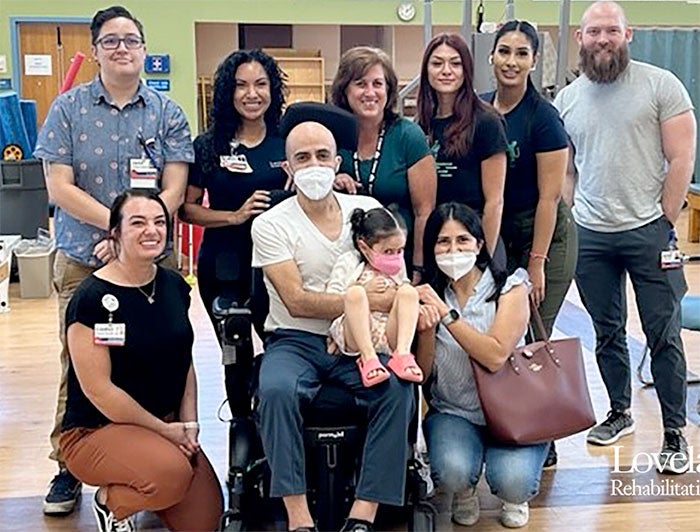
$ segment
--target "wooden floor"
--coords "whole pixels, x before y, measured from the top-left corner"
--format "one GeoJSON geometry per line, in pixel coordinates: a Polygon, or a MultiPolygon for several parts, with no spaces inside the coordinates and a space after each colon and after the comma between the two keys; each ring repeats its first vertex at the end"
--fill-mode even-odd
{"type": "MultiPolygon", "coordinates": [[[[40,510],[48,482],[55,472],[55,464],[48,460],[49,445],[47,436],[52,425],[59,368],[56,310],[56,298],[28,300],[19,298],[19,286],[13,283],[10,292],[10,313],[0,314],[0,531],[91,531],[96,529],[90,509],[93,488],[85,487],[80,508],[68,518],[45,518],[40,510]]],[[[678,477],[661,477],[652,472],[633,475],[613,472],[614,452],[612,448],[586,446],[583,434],[559,442],[559,467],[544,473],[541,494],[531,502],[531,523],[523,530],[550,531],[696,531],[700,530],[700,496],[690,497],[671,494],[620,496],[611,493],[614,480],[629,486],[634,479],[639,487],[670,479],[671,489],[700,491],[700,418],[696,408],[700,385],[689,387],[687,440],[695,447],[694,472],[678,477]]],[[[199,379],[201,439],[222,480],[226,464],[226,425],[217,419],[217,409],[224,396],[218,346],[196,290],[191,315],[196,330],[195,361],[199,379]]],[[[620,442],[620,463],[628,468],[636,453],[658,452],[662,437],[659,408],[653,389],[642,389],[635,380],[633,387],[633,411],[637,431],[620,442]]],[[[585,348],[589,382],[598,419],[603,419],[608,408],[607,398],[592,355],[593,341],[591,324],[573,287],[557,325],[558,334],[582,336],[585,348]]],[[[477,531],[502,530],[497,520],[497,500],[481,485],[482,519],[472,529],[477,531]]],[[[683,335],[689,367],[700,374],[700,332],[684,331],[683,335]]],[[[644,341],[636,313],[631,310],[629,324],[631,357],[638,361],[644,341]]],[[[700,263],[685,267],[691,293],[700,294],[700,263]]],[[[138,520],[140,530],[161,530],[158,520],[146,514],[140,514],[138,520]]],[[[680,248],[689,253],[700,253],[700,244],[689,244],[682,238],[680,248]]],[[[679,224],[679,235],[685,238],[687,217],[685,212],[679,224]]]]}

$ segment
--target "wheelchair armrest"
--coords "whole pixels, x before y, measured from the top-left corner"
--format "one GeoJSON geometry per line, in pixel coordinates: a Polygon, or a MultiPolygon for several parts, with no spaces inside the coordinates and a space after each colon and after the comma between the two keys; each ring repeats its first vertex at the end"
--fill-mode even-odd
{"type": "Polygon", "coordinates": [[[251,310],[246,306],[241,307],[234,299],[223,296],[217,296],[212,303],[212,312],[217,319],[222,319],[231,316],[251,316],[251,310]]]}

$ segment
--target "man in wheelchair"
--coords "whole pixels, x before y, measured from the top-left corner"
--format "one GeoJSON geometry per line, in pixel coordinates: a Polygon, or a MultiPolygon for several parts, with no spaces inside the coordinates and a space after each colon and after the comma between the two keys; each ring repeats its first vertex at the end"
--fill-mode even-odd
{"type": "MultiPolygon", "coordinates": [[[[371,530],[379,503],[394,505],[403,505],[408,454],[407,436],[414,409],[414,391],[412,385],[395,377],[371,388],[364,387],[353,359],[328,353],[326,339],[331,320],[343,312],[343,296],[325,293],[325,286],[338,255],[353,249],[348,220],[353,208],[369,209],[380,206],[374,198],[336,194],[332,189],[340,159],[337,155],[335,139],[329,128],[298,113],[289,111],[281,129],[287,134],[285,167],[298,193],[260,216],[252,223],[253,267],[262,268],[270,303],[265,329],[268,333],[265,352],[261,362],[256,396],[258,403],[256,416],[265,455],[271,471],[270,496],[283,499],[290,530],[315,530],[306,495],[302,408],[311,401],[325,382],[337,383],[348,389],[367,410],[367,427],[354,503],[342,530],[353,531],[371,530]]],[[[394,293],[369,293],[370,308],[385,311],[390,308],[394,293]]],[[[333,128],[338,111],[332,107],[315,106],[317,119],[333,128]]]]}

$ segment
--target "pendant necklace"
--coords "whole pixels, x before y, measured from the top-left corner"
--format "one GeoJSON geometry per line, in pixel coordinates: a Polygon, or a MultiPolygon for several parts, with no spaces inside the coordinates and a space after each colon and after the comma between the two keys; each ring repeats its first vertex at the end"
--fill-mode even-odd
{"type": "Polygon", "coordinates": [[[153,280],[153,284],[150,295],[139,286],[135,287],[146,297],[147,301],[150,305],[154,303],[154,298],[156,287],[156,279],[155,276],[153,280]]]}
{"type": "MultiPolygon", "coordinates": [[[[153,304],[155,300],[156,282],[157,272],[156,270],[156,274],[153,278],[153,284],[151,289],[150,294],[145,291],[137,284],[133,284],[132,287],[137,289],[141,294],[143,294],[149,304],[153,304]]],[[[119,266],[127,280],[131,281],[130,277],[126,273],[125,269],[120,262],[119,266]]]]}

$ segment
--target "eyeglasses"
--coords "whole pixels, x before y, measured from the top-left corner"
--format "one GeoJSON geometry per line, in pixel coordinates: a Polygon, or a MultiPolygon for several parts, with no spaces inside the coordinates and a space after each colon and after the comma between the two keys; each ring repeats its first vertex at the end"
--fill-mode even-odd
{"type": "Polygon", "coordinates": [[[114,50],[118,48],[122,42],[123,42],[127,50],[133,50],[141,48],[144,43],[143,39],[135,35],[128,35],[122,38],[115,35],[107,35],[95,41],[96,46],[98,44],[105,50],[114,50]]]}

